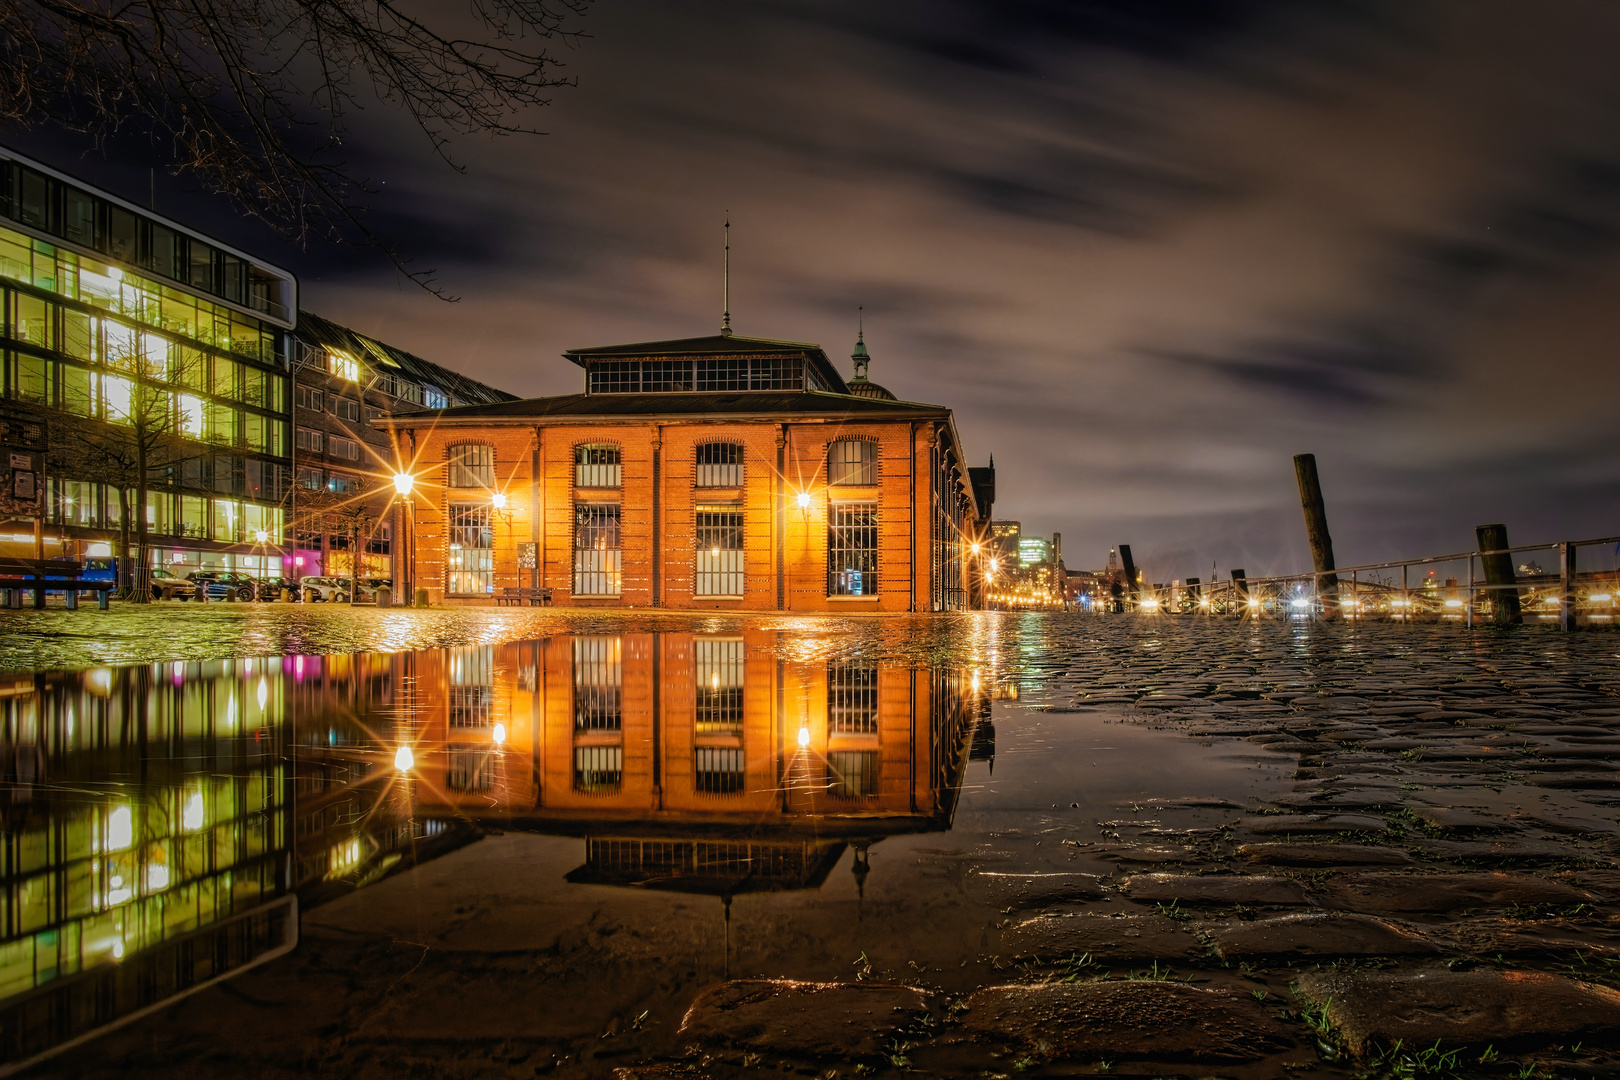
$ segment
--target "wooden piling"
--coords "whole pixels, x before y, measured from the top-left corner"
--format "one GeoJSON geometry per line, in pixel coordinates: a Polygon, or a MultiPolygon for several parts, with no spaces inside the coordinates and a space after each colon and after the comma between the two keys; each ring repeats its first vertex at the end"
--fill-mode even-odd
{"type": "Polygon", "coordinates": [[[1118,547],[1119,556],[1126,576],[1126,587],[1127,595],[1133,602],[1139,598],[1139,592],[1136,567],[1133,560],[1130,545],[1121,543],[1118,547]]]}
{"type": "Polygon", "coordinates": [[[1516,584],[1516,574],[1505,524],[1480,525],[1476,529],[1477,544],[1488,592],[1492,599],[1493,621],[1496,626],[1519,625],[1523,622],[1519,594],[1512,586],[1516,584]]]}
{"type": "Polygon", "coordinates": [[[1237,568],[1229,571],[1234,591],[1237,595],[1237,603],[1239,608],[1238,615],[1246,615],[1248,611],[1248,605],[1249,595],[1245,569],[1237,568]]]}
{"type": "Polygon", "coordinates": [[[1321,599],[1324,615],[1336,616],[1338,608],[1338,582],[1332,546],[1314,454],[1294,455],[1294,463],[1306,526],[1307,538],[1311,548],[1317,591],[1321,599]]]}
{"type": "Polygon", "coordinates": [[[1568,542],[1560,542],[1558,546],[1558,554],[1560,581],[1559,606],[1559,621],[1560,629],[1566,632],[1576,630],[1576,597],[1574,587],[1577,572],[1576,563],[1576,544],[1568,542]]]}

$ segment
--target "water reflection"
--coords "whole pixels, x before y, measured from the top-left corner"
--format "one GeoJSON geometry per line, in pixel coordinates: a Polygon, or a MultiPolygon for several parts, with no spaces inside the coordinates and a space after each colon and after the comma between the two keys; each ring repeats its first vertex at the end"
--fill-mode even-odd
{"type": "Polygon", "coordinates": [[[4,818],[0,985],[4,1061],[21,1061],[291,947],[296,934],[296,898],[315,903],[467,841],[489,826],[580,837],[583,856],[566,881],[718,894],[817,888],[849,846],[860,884],[870,845],[891,834],[949,828],[966,759],[994,743],[970,735],[987,702],[973,673],[951,668],[916,668],[859,660],[792,659],[771,630],[727,636],[671,633],[582,636],[411,653],[293,657],[28,676],[0,686],[0,812],[4,818]]]}

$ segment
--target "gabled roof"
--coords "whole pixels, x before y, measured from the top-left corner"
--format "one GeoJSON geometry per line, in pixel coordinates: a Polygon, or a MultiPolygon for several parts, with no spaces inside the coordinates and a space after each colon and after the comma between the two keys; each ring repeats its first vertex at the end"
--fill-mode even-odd
{"type": "Polygon", "coordinates": [[[584,368],[594,361],[675,358],[710,358],[756,356],[801,356],[811,363],[823,380],[836,391],[842,392],[847,389],[845,381],[819,345],[812,343],[750,337],[732,334],[572,349],[563,352],[566,358],[584,368]]]}
{"type": "Polygon", "coordinates": [[[433,386],[459,400],[475,406],[515,401],[517,397],[405,351],[361,334],[342,325],[301,310],[295,335],[322,349],[342,351],[373,367],[393,370],[416,382],[433,386]]]}

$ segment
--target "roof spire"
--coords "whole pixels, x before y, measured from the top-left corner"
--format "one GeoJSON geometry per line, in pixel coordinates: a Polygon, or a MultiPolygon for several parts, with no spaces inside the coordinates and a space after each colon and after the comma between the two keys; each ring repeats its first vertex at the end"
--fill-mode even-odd
{"type": "Polygon", "coordinates": [[[870,359],[869,353],[864,343],[864,305],[859,305],[858,310],[858,333],[857,340],[851,355],[854,372],[854,379],[863,382],[867,380],[867,369],[870,359]]]}
{"type": "Polygon", "coordinates": [[[727,211],[724,224],[723,275],[723,306],[722,327],[720,332],[722,336],[731,336],[733,332],[731,326],[729,308],[729,211],[727,211]]]}

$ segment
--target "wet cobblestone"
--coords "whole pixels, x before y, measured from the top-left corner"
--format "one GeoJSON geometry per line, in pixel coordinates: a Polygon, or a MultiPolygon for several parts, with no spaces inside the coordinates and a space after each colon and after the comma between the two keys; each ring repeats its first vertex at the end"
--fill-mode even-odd
{"type": "MultiPolygon", "coordinates": [[[[852,655],[973,666],[994,690],[1002,761],[973,782],[990,790],[1016,762],[1061,758],[1069,788],[1044,786],[902,852],[914,878],[886,900],[849,898],[835,930],[784,914],[756,925],[738,953],[769,939],[777,975],[815,988],[774,994],[673,960],[662,1025],[594,1033],[556,1019],[673,949],[686,929],[615,925],[591,903],[572,915],[578,926],[516,958],[509,933],[424,967],[411,912],[427,882],[500,928],[501,888],[525,896],[507,867],[480,864],[489,840],[375,888],[373,907],[333,905],[312,921],[334,940],[303,957],[316,988],[367,1020],[304,1034],[297,1046],[210,1050],[244,1062],[263,1051],[289,1076],[316,1061],[328,1075],[527,1075],[744,1076],[763,1068],[818,1076],[889,1075],[1208,1075],[1268,1077],[1308,1068],[1320,1075],[1596,1076],[1620,1074],[1620,636],[1426,626],[1219,623],[1177,619],[973,615],[910,619],[749,619],[785,630],[793,655],[852,655]],[[477,986],[482,971],[499,975],[502,995],[531,1004],[548,986],[574,988],[518,1045],[456,1034],[455,1013],[442,1014],[431,1046],[410,1033],[440,1014],[430,988],[477,986]],[[839,1021],[799,1038],[806,1001],[877,1001],[862,979],[907,989],[907,1015],[870,1029],[839,1021]],[[864,921],[906,940],[909,953],[842,955],[824,940],[864,921]],[[1154,790],[1098,802],[1119,759],[1089,760],[1128,750],[1154,790]],[[700,1024],[677,1036],[685,1008],[708,1001],[700,1024]],[[732,1001],[751,1010],[735,1028],[724,1017],[732,1001]],[[1186,764],[1219,764],[1221,783],[1186,764]],[[378,965],[358,976],[351,959],[378,965]]],[[[212,610],[99,615],[116,632],[105,646],[91,641],[98,613],[11,613],[4,656],[77,667],[125,656],[172,660],[241,651],[395,649],[521,639],[546,633],[740,627],[742,619],[643,613],[212,610]]],[[[105,1067],[64,1057],[83,1076],[137,1075],[134,1064],[173,1060],[212,1023],[201,1004],[160,1054],[134,1036],[110,1039],[105,1067]]],[[[476,1029],[501,1028],[496,1000],[479,998],[476,1029]]],[[[237,981],[242,994],[277,985],[269,973],[237,981]]]]}

